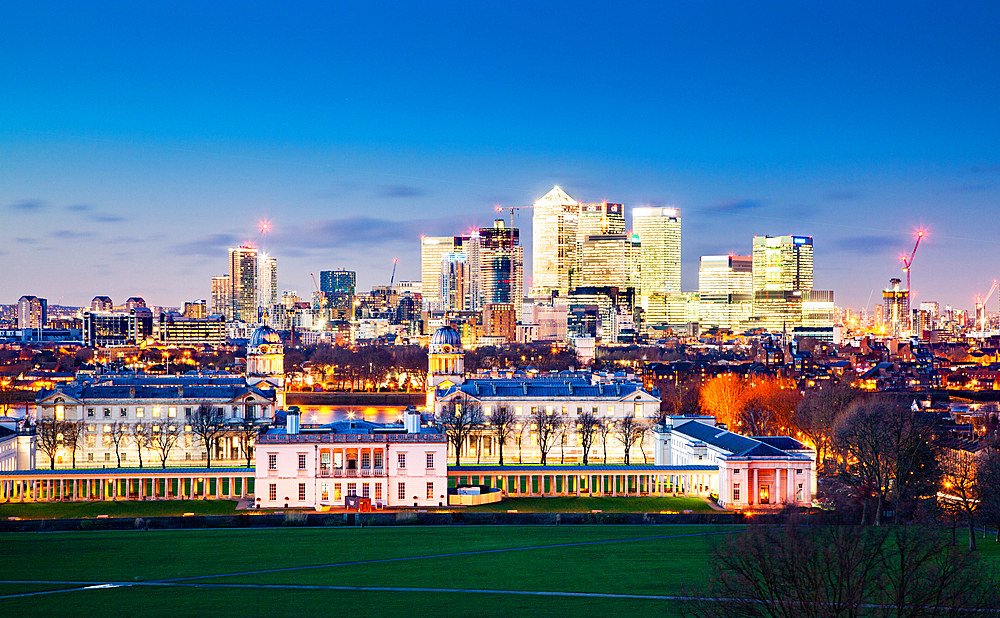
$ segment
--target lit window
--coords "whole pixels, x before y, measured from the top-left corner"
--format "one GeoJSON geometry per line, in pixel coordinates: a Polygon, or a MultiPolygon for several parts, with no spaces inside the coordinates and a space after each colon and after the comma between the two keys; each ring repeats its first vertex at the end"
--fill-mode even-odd
{"type": "Polygon", "coordinates": [[[797,502],[802,502],[804,493],[803,490],[803,484],[799,483],[796,487],[796,498],[795,498],[797,502]]]}
{"type": "Polygon", "coordinates": [[[435,467],[434,456],[434,452],[427,452],[426,455],[426,466],[428,469],[432,469],[435,467]]]}
{"type": "Polygon", "coordinates": [[[177,410],[176,407],[172,407],[168,408],[168,417],[171,418],[176,418],[177,414],[177,410]]]}
{"type": "Polygon", "coordinates": [[[268,470],[277,470],[277,455],[272,453],[273,454],[268,454],[268,470]]]}
{"type": "Polygon", "coordinates": [[[144,416],[144,409],[145,408],[140,407],[136,408],[136,417],[139,418],[143,418],[144,416]]]}
{"type": "Polygon", "coordinates": [[[397,495],[399,500],[406,500],[405,483],[401,482],[398,485],[398,491],[397,495]]]}
{"type": "Polygon", "coordinates": [[[160,416],[160,408],[156,407],[154,407],[152,411],[152,415],[155,419],[156,418],[160,416]]]}
{"type": "Polygon", "coordinates": [[[270,483],[269,486],[269,500],[271,501],[275,501],[276,499],[276,484],[274,483],[270,483]]]}
{"type": "Polygon", "coordinates": [[[381,483],[377,483],[376,485],[375,483],[375,500],[382,500],[382,487],[381,483]]]}
{"type": "Polygon", "coordinates": [[[340,501],[342,497],[342,484],[338,483],[334,483],[334,501],[340,501]]]}
{"type": "Polygon", "coordinates": [[[613,406],[607,406],[607,415],[609,416],[613,416],[614,411],[613,406]]]}
{"type": "Polygon", "coordinates": [[[300,502],[306,500],[306,483],[298,483],[298,499],[300,502]]]}
{"type": "Polygon", "coordinates": [[[321,483],[321,501],[329,501],[329,483],[321,483]]]}
{"type": "Polygon", "coordinates": [[[522,407],[520,406],[516,406],[515,409],[515,413],[517,416],[521,416],[522,414],[522,407]]]}
{"type": "Polygon", "coordinates": [[[426,499],[431,500],[434,498],[434,482],[426,482],[426,499]]]}
{"type": "Polygon", "coordinates": [[[492,407],[490,406],[485,406],[484,409],[484,414],[488,416],[489,415],[491,415],[492,409],[492,407]]]}
{"type": "Polygon", "coordinates": [[[399,469],[406,469],[406,453],[397,453],[397,464],[399,469]]]}

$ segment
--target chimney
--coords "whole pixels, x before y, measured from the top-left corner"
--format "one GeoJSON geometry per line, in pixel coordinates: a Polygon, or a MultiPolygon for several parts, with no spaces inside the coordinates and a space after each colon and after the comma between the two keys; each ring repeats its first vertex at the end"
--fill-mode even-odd
{"type": "Polygon", "coordinates": [[[420,433],[421,429],[421,414],[415,407],[409,406],[404,412],[404,427],[407,433],[420,433]]]}
{"type": "Polygon", "coordinates": [[[295,435],[299,433],[300,421],[299,409],[293,406],[286,411],[286,434],[291,435],[295,435]]]}

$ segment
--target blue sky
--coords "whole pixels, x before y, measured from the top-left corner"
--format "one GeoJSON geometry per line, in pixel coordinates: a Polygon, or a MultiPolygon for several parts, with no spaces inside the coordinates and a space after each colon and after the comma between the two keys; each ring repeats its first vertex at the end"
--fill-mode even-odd
{"type": "MultiPolygon", "coordinates": [[[[400,259],[397,278],[419,278],[419,234],[452,234],[492,221],[494,204],[528,205],[557,183],[578,200],[677,205],[683,212],[684,288],[695,289],[699,255],[749,251],[753,234],[803,234],[815,237],[817,288],[835,290],[838,305],[858,307],[900,272],[897,255],[912,248],[912,229],[929,228],[912,270],[916,298],[968,309],[997,273],[1000,129],[1000,6],[996,2],[851,4],[777,3],[397,3],[342,5],[298,3],[18,3],[0,0],[0,221],[0,303],[37,293],[53,303],[82,304],[103,293],[118,301],[138,293],[154,304],[172,305],[208,296],[210,276],[226,272],[226,247],[255,237],[259,218],[274,223],[264,247],[279,258],[279,287],[309,295],[311,272],[338,267],[358,270],[359,288],[388,282],[394,256],[400,259]]],[[[530,215],[520,214],[517,222],[530,248],[530,215]]]]}

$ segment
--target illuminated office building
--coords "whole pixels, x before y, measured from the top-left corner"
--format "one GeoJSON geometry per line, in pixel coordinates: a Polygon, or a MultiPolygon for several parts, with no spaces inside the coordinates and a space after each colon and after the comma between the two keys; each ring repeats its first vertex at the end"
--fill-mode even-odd
{"type": "Polygon", "coordinates": [[[463,253],[451,253],[446,255],[440,264],[439,287],[443,309],[450,311],[471,311],[472,295],[470,291],[469,267],[467,261],[467,256],[463,253]]]}
{"type": "Polygon", "coordinates": [[[681,217],[678,209],[663,207],[639,207],[633,209],[632,227],[640,242],[641,250],[641,302],[647,316],[646,323],[654,323],[662,319],[668,296],[679,294],[681,290],[681,217]]]}
{"type": "Polygon", "coordinates": [[[483,228],[478,230],[479,276],[479,293],[475,295],[483,308],[490,304],[511,304],[514,309],[515,321],[520,319],[523,294],[523,248],[519,243],[519,229],[506,227],[503,219],[496,219],[492,228],[483,228]]]}
{"type": "Polygon", "coordinates": [[[338,270],[320,271],[320,291],[325,299],[326,319],[331,320],[349,320],[354,318],[353,312],[356,293],[356,271],[338,270]]]}
{"type": "Polygon", "coordinates": [[[599,203],[579,203],[579,221],[577,231],[577,242],[582,245],[590,235],[614,234],[623,234],[626,230],[623,205],[605,202],[599,203]]]}
{"type": "Polygon", "coordinates": [[[613,286],[623,290],[629,288],[639,292],[641,276],[641,247],[637,236],[633,234],[617,233],[615,234],[597,234],[588,236],[581,245],[581,264],[580,287],[589,287],[613,286]]]}
{"type": "Polygon", "coordinates": [[[543,296],[554,292],[564,296],[577,284],[578,244],[578,229],[580,216],[578,203],[557,186],[533,204],[533,250],[532,295],[543,296]]]}
{"type": "Polygon", "coordinates": [[[715,327],[738,331],[741,324],[751,316],[753,304],[752,256],[722,255],[720,256],[701,256],[699,270],[699,322],[702,330],[715,327]]]}
{"type": "Polygon", "coordinates": [[[229,249],[230,314],[229,319],[234,320],[240,320],[249,324],[255,324],[258,320],[258,252],[256,248],[248,246],[229,249]]]}
{"type": "MultiPolygon", "coordinates": [[[[813,278],[813,238],[803,236],[755,236],[753,240],[752,266],[753,276],[753,311],[754,325],[775,333],[782,332],[791,332],[793,328],[803,326],[803,302],[812,300],[813,278]]],[[[832,291],[826,295],[816,294],[817,302],[822,303],[830,302],[829,313],[829,324],[820,319],[811,319],[811,326],[833,326],[832,291]]],[[[806,307],[811,313],[823,313],[814,307],[806,307]]]]}
{"type": "Polygon", "coordinates": [[[421,279],[423,299],[426,308],[433,309],[440,309],[442,305],[441,289],[440,284],[442,262],[447,255],[455,252],[455,240],[453,236],[443,237],[421,237],[421,279]]]}

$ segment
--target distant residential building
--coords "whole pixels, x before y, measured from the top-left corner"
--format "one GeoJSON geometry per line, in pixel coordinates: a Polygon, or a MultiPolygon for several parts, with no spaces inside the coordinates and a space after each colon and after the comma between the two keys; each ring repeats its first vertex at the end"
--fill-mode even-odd
{"type": "Polygon", "coordinates": [[[205,316],[199,317],[187,316],[181,317],[171,314],[160,314],[157,329],[157,340],[163,345],[208,345],[215,346],[224,344],[226,340],[226,324],[223,316],[205,316]]]}
{"type": "Polygon", "coordinates": [[[207,302],[204,300],[197,300],[189,302],[184,302],[183,317],[188,318],[204,318],[208,316],[208,311],[207,302]]]}
{"type": "Polygon", "coordinates": [[[137,308],[147,308],[145,300],[141,297],[134,296],[127,299],[124,307],[126,312],[130,311],[137,308]]]}
{"type": "Polygon", "coordinates": [[[229,293],[231,309],[229,319],[234,320],[240,320],[251,324],[258,323],[258,249],[248,246],[229,249],[229,280],[230,284],[229,293]]]}
{"type": "Polygon", "coordinates": [[[510,343],[516,341],[516,318],[513,304],[509,303],[490,303],[485,306],[483,313],[484,337],[492,337],[505,338],[504,343],[510,343]]]}
{"type": "Polygon", "coordinates": [[[21,329],[41,329],[45,327],[48,321],[47,310],[47,299],[29,295],[25,295],[18,300],[17,307],[17,326],[21,329]]]}
{"type": "Polygon", "coordinates": [[[97,296],[92,299],[91,306],[91,311],[96,312],[112,312],[114,309],[114,304],[111,298],[107,296],[97,296]]]}
{"type": "Polygon", "coordinates": [[[227,319],[231,319],[231,314],[232,310],[230,298],[230,281],[228,275],[214,276],[211,281],[211,315],[224,315],[227,319]]]}
{"type": "Polygon", "coordinates": [[[259,257],[258,302],[258,311],[259,315],[269,311],[279,302],[278,289],[278,281],[277,260],[275,257],[264,254],[259,257]]]}

